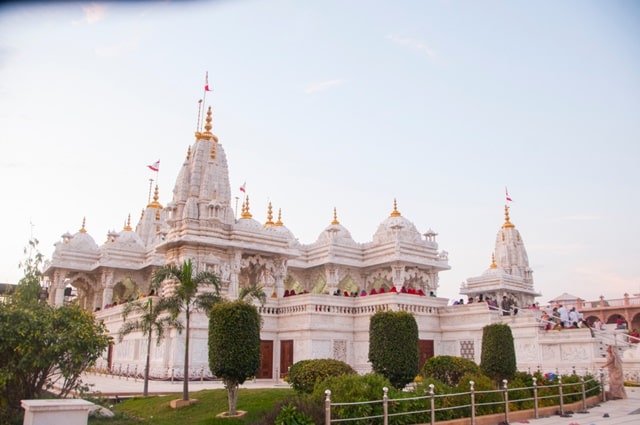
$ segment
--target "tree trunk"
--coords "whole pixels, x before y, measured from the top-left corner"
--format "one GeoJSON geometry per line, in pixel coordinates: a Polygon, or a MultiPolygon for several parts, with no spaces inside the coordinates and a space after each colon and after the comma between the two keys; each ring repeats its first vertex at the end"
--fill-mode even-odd
{"type": "Polygon", "coordinates": [[[238,386],[236,382],[228,380],[225,380],[224,383],[228,393],[228,399],[229,409],[228,416],[234,416],[238,413],[236,411],[238,392],[238,386]]]}
{"type": "Polygon", "coordinates": [[[186,316],[185,320],[186,324],[185,351],[184,364],[183,398],[184,402],[189,400],[188,388],[189,376],[189,352],[190,330],[190,320],[189,309],[188,305],[185,311],[186,316]]]}
{"type": "Polygon", "coordinates": [[[143,396],[146,397],[148,396],[148,386],[150,367],[150,350],[151,346],[152,332],[150,328],[149,331],[147,345],[147,349],[145,369],[144,373],[144,377],[143,396]]]}

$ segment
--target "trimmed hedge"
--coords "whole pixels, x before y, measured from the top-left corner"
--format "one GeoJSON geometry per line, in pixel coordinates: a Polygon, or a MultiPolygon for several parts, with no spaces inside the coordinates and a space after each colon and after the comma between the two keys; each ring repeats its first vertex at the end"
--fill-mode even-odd
{"type": "Polygon", "coordinates": [[[516,357],[512,332],[510,327],[505,324],[496,323],[483,327],[481,362],[480,366],[483,373],[498,383],[505,379],[510,380],[514,377],[517,370],[516,363],[516,357]]]}
{"type": "Polygon", "coordinates": [[[395,388],[402,389],[418,375],[419,369],[419,341],[418,328],[415,318],[409,313],[402,311],[382,311],[373,315],[370,320],[369,335],[369,360],[372,365],[373,371],[387,378],[395,388]]]}
{"type": "Polygon", "coordinates": [[[331,376],[352,375],[357,373],[351,366],[344,362],[332,359],[316,359],[314,360],[306,360],[300,361],[292,365],[289,371],[288,379],[293,389],[299,393],[312,393],[317,382],[321,381],[331,376]]]}
{"type": "Polygon", "coordinates": [[[443,355],[430,358],[424,364],[421,371],[421,375],[426,378],[433,378],[449,386],[457,386],[464,374],[480,375],[481,371],[479,366],[471,360],[459,357],[443,355]]]}

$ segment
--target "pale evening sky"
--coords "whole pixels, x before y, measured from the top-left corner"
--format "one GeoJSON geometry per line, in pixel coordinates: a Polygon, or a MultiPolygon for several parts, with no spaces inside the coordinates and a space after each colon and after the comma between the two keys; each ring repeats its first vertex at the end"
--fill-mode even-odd
{"type": "Polygon", "coordinates": [[[640,291],[640,190],[640,3],[633,1],[343,1],[247,0],[243,1],[81,2],[6,4],[0,7],[0,235],[0,282],[15,282],[22,276],[18,266],[31,233],[40,241],[40,251],[49,258],[62,233],[79,231],[85,216],[87,230],[100,245],[110,229],[121,230],[129,213],[134,226],[147,200],[149,179],[156,176],[145,167],[160,158],[160,203],[167,204],[194,131],[206,70],[213,90],[206,98],[214,112],[214,130],[226,152],[233,193],[246,181],[254,219],[265,221],[268,201],[283,212],[283,221],[302,243],[312,243],[330,222],[336,206],[339,219],[357,242],[368,242],[398,200],[398,210],[422,231],[436,230],[440,248],[449,252],[451,270],[441,273],[439,295],[457,299],[461,282],[488,269],[497,232],[504,220],[505,185],[512,197],[511,220],[524,238],[541,303],[566,292],[592,300],[601,294],[612,298],[640,291]]]}

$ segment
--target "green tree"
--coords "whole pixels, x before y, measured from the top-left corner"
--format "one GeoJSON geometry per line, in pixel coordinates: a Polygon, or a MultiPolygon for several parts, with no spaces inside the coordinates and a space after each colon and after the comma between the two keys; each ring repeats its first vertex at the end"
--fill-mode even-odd
{"type": "Polygon", "coordinates": [[[43,299],[40,285],[42,257],[39,253],[33,254],[37,249],[37,240],[30,240],[29,258],[21,264],[25,273],[12,297],[5,303],[0,303],[0,383],[0,423],[8,423],[14,421],[21,415],[21,399],[41,398],[46,390],[64,398],[73,391],[81,391],[86,389],[81,380],[82,373],[102,355],[110,340],[104,325],[95,321],[93,314],[72,303],[59,308],[50,307],[43,299]]]}
{"type": "Polygon", "coordinates": [[[237,404],[238,388],[248,378],[256,375],[260,365],[260,337],[261,319],[256,307],[242,300],[230,302],[222,302],[215,305],[210,312],[209,335],[209,364],[211,372],[216,376],[221,378],[227,390],[229,407],[228,415],[234,417],[237,413],[236,408],[237,404]]]}
{"type": "Polygon", "coordinates": [[[412,315],[403,311],[381,311],[371,316],[369,332],[369,359],[375,372],[380,374],[388,379],[395,388],[402,389],[418,375],[419,367],[419,340],[417,323],[412,315]]]}
{"type": "Polygon", "coordinates": [[[182,323],[172,316],[166,315],[167,306],[161,298],[154,306],[154,297],[148,297],[145,299],[127,303],[124,307],[122,314],[123,320],[123,324],[119,331],[119,340],[122,341],[125,335],[138,331],[147,337],[147,349],[144,376],[143,396],[148,396],[148,385],[150,369],[150,354],[152,337],[155,331],[157,345],[159,345],[164,337],[165,330],[174,326],[180,333],[183,328],[182,323]],[[137,320],[129,321],[127,320],[130,315],[138,316],[137,320]]]}
{"type": "Polygon", "coordinates": [[[182,311],[185,315],[185,338],[183,398],[184,402],[189,400],[188,388],[189,372],[190,312],[201,310],[208,312],[214,304],[221,300],[219,293],[220,285],[219,277],[214,273],[206,271],[195,272],[190,258],[179,267],[171,264],[163,266],[152,274],[152,285],[159,288],[164,281],[172,281],[174,284],[172,292],[165,296],[163,301],[175,320],[182,311]],[[206,286],[212,290],[206,291],[199,291],[206,286]]]}
{"type": "Polygon", "coordinates": [[[483,328],[481,359],[481,369],[484,374],[498,383],[504,379],[512,379],[516,372],[516,357],[512,332],[510,327],[505,324],[497,323],[488,325],[483,328]]]}
{"type": "Polygon", "coordinates": [[[421,375],[426,378],[434,378],[444,383],[449,386],[453,386],[457,385],[462,377],[466,374],[472,374],[477,375],[481,374],[481,369],[474,361],[460,357],[443,355],[432,357],[426,361],[421,371],[421,375]]]}

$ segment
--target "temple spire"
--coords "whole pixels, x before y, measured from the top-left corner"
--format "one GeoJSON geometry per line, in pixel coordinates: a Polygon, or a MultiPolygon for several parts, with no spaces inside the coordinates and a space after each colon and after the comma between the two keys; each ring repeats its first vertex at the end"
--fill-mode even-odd
{"type": "Polygon", "coordinates": [[[195,134],[197,140],[214,140],[217,144],[218,139],[211,131],[213,127],[212,122],[212,109],[210,105],[207,111],[207,115],[205,121],[204,130],[206,131],[202,132],[197,131],[195,134]]]}
{"type": "Polygon", "coordinates": [[[126,224],[123,229],[123,230],[128,231],[132,231],[132,229],[130,225],[131,219],[131,215],[129,214],[127,219],[126,224]]]}
{"type": "Polygon", "coordinates": [[[243,203],[242,209],[241,218],[246,219],[250,219],[252,218],[252,214],[250,213],[249,202],[249,196],[246,196],[245,200],[243,203]]]}
{"type": "Polygon", "coordinates": [[[81,233],[87,233],[86,228],[85,230],[86,218],[87,217],[83,217],[82,226],[80,230],[78,231],[81,233]]]}
{"type": "Polygon", "coordinates": [[[495,253],[492,253],[491,257],[491,261],[490,268],[493,269],[497,268],[497,266],[495,262],[495,253]]]}
{"type": "Polygon", "coordinates": [[[509,211],[509,207],[506,205],[505,204],[504,211],[505,218],[505,222],[502,226],[503,230],[505,228],[512,228],[516,227],[510,222],[509,211]]]}
{"type": "Polygon", "coordinates": [[[277,226],[283,226],[283,223],[281,219],[282,213],[281,214],[281,210],[279,207],[278,214],[278,218],[276,223],[274,224],[277,226]]]}
{"type": "Polygon", "coordinates": [[[392,212],[390,213],[390,217],[400,217],[401,215],[397,208],[397,201],[394,197],[394,208],[392,212]]]}
{"type": "Polygon", "coordinates": [[[148,204],[146,208],[150,208],[163,209],[162,205],[158,202],[159,198],[159,189],[157,184],[154,191],[153,201],[148,204]]]}
{"type": "Polygon", "coordinates": [[[337,211],[335,207],[334,206],[333,217],[333,222],[332,220],[331,225],[339,225],[340,223],[337,218],[337,211]]]}
{"type": "Polygon", "coordinates": [[[273,217],[272,208],[272,203],[270,202],[269,201],[267,215],[267,220],[264,224],[264,227],[268,227],[273,226],[276,224],[272,221],[273,217]]]}

